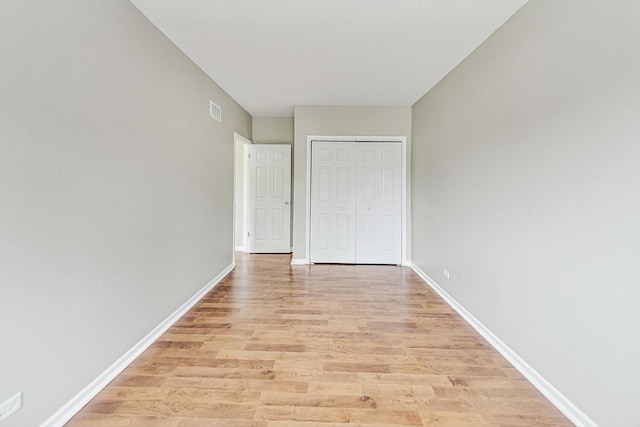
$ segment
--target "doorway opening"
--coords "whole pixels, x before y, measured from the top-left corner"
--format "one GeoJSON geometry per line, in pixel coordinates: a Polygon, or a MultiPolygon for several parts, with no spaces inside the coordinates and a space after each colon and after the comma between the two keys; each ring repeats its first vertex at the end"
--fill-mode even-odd
{"type": "Polygon", "coordinates": [[[234,146],[234,252],[257,253],[291,253],[291,146],[287,144],[255,144],[235,132],[234,146]]]}

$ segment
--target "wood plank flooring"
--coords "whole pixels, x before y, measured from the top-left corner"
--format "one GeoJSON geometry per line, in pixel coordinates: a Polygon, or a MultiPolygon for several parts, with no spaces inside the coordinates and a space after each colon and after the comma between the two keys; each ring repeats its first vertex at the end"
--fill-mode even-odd
{"type": "Polygon", "coordinates": [[[353,426],[368,427],[432,426],[568,426],[573,425],[408,268],[385,266],[345,266],[337,265],[289,266],[289,255],[237,255],[237,268],[107,387],[66,425],[72,427],[92,426],[225,427],[319,427],[353,426]]]}

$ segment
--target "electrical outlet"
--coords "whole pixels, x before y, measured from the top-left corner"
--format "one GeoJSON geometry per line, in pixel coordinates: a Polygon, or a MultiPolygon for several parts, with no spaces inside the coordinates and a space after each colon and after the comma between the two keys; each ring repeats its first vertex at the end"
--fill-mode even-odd
{"type": "Polygon", "coordinates": [[[23,395],[21,391],[15,395],[1,404],[0,405],[0,421],[4,420],[15,412],[22,407],[22,403],[23,395]]]}
{"type": "Polygon", "coordinates": [[[450,275],[448,270],[443,268],[443,274],[448,280],[450,277],[450,275]]]}

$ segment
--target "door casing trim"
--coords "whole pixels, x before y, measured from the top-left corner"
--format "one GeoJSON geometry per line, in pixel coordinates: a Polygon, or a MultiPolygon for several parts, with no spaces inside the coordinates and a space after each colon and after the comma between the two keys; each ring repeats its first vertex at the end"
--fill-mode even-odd
{"type": "Polygon", "coordinates": [[[248,188],[248,169],[247,147],[253,144],[252,141],[238,133],[234,131],[234,147],[233,151],[234,155],[233,168],[233,246],[233,262],[235,265],[235,251],[239,249],[246,253],[248,244],[246,233],[248,226],[247,210],[248,188]],[[243,154],[243,176],[242,183],[243,187],[242,191],[243,203],[243,215],[242,219],[243,227],[243,234],[241,243],[236,241],[236,213],[238,200],[236,198],[237,173],[236,166],[237,166],[236,149],[236,144],[240,144],[244,145],[243,154]]]}

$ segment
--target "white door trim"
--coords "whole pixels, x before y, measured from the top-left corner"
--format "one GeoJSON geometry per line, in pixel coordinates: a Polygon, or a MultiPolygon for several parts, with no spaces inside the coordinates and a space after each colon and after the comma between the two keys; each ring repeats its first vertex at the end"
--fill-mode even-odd
{"type": "Polygon", "coordinates": [[[407,175],[407,136],[330,136],[308,135],[307,140],[306,185],[305,215],[306,227],[306,235],[305,254],[304,263],[300,260],[296,260],[295,264],[310,264],[311,202],[311,176],[312,172],[311,155],[311,146],[313,141],[346,142],[398,142],[402,144],[402,212],[401,218],[402,226],[402,235],[401,254],[402,265],[408,265],[407,255],[408,253],[407,224],[410,217],[407,208],[407,182],[409,178],[407,175]]]}
{"type": "Polygon", "coordinates": [[[235,131],[234,134],[234,155],[233,190],[233,262],[235,266],[235,251],[240,247],[235,240],[236,220],[236,207],[237,203],[236,196],[236,160],[236,144],[244,144],[243,186],[243,216],[242,220],[243,224],[243,229],[242,250],[246,252],[246,249],[248,244],[246,235],[246,231],[248,227],[247,203],[248,197],[248,176],[247,147],[253,142],[235,131]]]}

